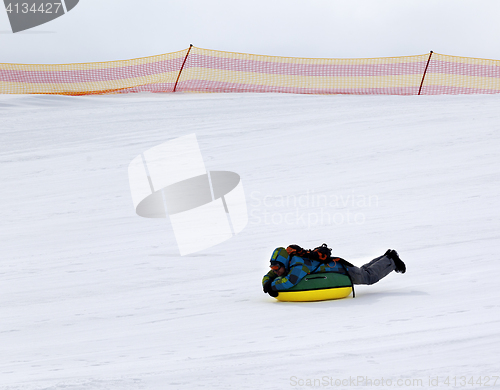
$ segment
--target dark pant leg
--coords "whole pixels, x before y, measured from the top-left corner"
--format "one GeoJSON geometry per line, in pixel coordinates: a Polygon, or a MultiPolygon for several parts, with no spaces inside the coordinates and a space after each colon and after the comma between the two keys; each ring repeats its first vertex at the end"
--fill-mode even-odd
{"type": "Polygon", "coordinates": [[[357,267],[347,267],[348,272],[353,284],[363,284],[370,285],[375,283],[386,276],[395,269],[395,265],[392,259],[391,259],[385,255],[375,258],[375,259],[359,268],[357,267]]]}

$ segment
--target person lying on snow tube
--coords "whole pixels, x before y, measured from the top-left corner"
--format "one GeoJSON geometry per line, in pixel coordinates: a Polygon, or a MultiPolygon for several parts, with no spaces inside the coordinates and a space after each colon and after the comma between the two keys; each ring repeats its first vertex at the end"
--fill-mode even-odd
{"type": "Polygon", "coordinates": [[[268,293],[272,297],[277,298],[280,292],[285,292],[295,286],[308,275],[319,273],[327,273],[332,272],[347,275],[353,284],[360,285],[358,284],[370,285],[376,283],[393,271],[400,273],[406,273],[406,267],[396,251],[391,249],[387,250],[385,254],[376,258],[359,268],[342,259],[329,257],[330,261],[326,262],[312,259],[305,256],[302,257],[292,254],[290,256],[286,248],[277,248],[273,253],[270,266],[271,270],[263,277],[262,282],[264,293],[268,293]]]}

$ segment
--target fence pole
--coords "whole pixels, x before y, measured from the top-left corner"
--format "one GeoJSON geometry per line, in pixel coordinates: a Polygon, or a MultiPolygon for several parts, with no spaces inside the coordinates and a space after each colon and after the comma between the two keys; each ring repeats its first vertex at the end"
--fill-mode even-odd
{"type": "Polygon", "coordinates": [[[418,94],[419,96],[421,93],[421,92],[423,85],[426,73],[430,62],[433,51],[430,51],[428,60],[424,71],[420,86],[418,94]]]}
{"type": "Polygon", "coordinates": [[[181,75],[183,69],[185,65],[187,59],[189,55],[191,49],[193,45],[191,43],[187,52],[181,67],[177,78],[173,89],[173,92],[177,91],[176,90],[177,85],[181,75]]]}

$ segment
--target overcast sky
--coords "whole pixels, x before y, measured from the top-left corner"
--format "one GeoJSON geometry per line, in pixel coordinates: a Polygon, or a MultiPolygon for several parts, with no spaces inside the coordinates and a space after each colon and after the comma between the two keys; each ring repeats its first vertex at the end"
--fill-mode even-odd
{"type": "Polygon", "coordinates": [[[339,58],[393,56],[424,54],[431,50],[444,54],[485,58],[500,59],[500,0],[494,0],[242,0],[80,0],[79,4],[66,15],[48,23],[23,32],[12,34],[6,11],[0,9],[0,62],[35,63],[91,62],[133,58],[165,53],[185,49],[190,43],[203,48],[259,54],[300,57],[318,57],[339,58]]]}

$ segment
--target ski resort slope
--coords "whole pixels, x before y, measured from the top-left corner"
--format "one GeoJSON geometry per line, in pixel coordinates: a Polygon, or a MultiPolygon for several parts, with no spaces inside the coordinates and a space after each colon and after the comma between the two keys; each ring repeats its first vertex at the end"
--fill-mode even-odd
{"type": "Polygon", "coordinates": [[[482,388],[500,386],[498,356],[500,349],[500,199],[500,95],[465,96],[319,96],[264,94],[138,94],[123,96],[66,97],[50,96],[0,96],[1,265],[0,270],[0,389],[6,390],[259,389],[482,388]],[[241,233],[221,244],[181,258],[169,219],[147,219],[135,215],[128,180],[128,166],[133,158],[156,145],[194,132],[208,170],[228,170],[240,174],[247,201],[249,223],[241,233]],[[267,272],[272,249],[294,243],[311,248],[326,242],[335,254],[359,266],[393,247],[407,264],[407,274],[392,273],[375,285],[356,287],[356,298],[310,303],[280,303],[262,292],[261,277],[267,272]]]}

